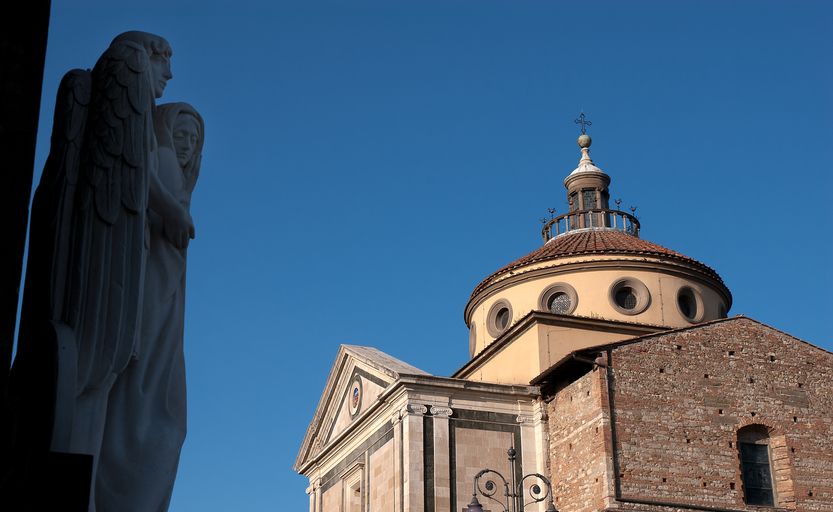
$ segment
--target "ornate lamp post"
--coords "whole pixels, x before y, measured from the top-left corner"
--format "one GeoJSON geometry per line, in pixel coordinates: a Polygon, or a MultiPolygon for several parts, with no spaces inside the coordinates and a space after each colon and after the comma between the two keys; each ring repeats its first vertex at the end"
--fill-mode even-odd
{"type": "Polygon", "coordinates": [[[552,486],[548,478],[538,473],[531,473],[524,476],[516,483],[515,468],[516,452],[514,448],[510,448],[507,452],[509,463],[509,482],[500,472],[490,469],[483,469],[474,476],[474,486],[472,500],[467,508],[467,512],[483,512],[483,507],[477,499],[477,493],[501,505],[503,512],[523,512],[526,505],[548,501],[547,512],[557,512],[553,502],[552,486]],[[495,475],[503,483],[504,493],[504,501],[494,497],[498,491],[498,486],[493,479],[488,479],[481,485],[481,478],[489,474],[495,475]],[[529,478],[533,481],[539,480],[528,488],[530,501],[524,503],[524,484],[529,478]],[[546,488],[543,493],[540,483],[544,484],[546,488]]]}

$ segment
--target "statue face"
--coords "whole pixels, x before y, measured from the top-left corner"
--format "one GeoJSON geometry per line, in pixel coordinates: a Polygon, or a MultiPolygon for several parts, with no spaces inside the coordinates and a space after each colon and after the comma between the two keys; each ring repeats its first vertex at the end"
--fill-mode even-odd
{"type": "Polygon", "coordinates": [[[179,114],[176,119],[173,128],[173,143],[179,165],[184,168],[192,158],[197,145],[199,134],[199,127],[197,121],[192,115],[186,114],[179,114]]]}
{"type": "Polygon", "coordinates": [[[170,57],[159,53],[153,52],[150,57],[151,77],[155,98],[160,98],[163,94],[168,80],[172,78],[170,57]]]}

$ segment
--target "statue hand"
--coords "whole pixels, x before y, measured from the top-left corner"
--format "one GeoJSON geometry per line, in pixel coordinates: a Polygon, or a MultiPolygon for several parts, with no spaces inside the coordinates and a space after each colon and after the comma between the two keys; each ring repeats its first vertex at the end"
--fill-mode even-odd
{"type": "Polygon", "coordinates": [[[189,243],[189,240],[195,238],[195,230],[192,218],[187,210],[179,206],[172,215],[165,216],[163,220],[163,228],[165,236],[174,246],[180,249],[186,249],[189,243]]]}

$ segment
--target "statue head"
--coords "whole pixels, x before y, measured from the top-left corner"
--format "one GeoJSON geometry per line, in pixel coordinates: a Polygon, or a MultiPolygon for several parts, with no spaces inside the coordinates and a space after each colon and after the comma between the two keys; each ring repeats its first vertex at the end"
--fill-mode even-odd
{"type": "Polygon", "coordinates": [[[196,117],[189,112],[182,111],[176,118],[174,122],[172,134],[174,148],[180,167],[185,168],[191,161],[197,148],[198,143],[201,141],[201,129],[200,124],[196,117]]]}
{"type": "Polygon", "coordinates": [[[200,114],[189,104],[182,102],[177,102],[158,105],[154,113],[154,125],[159,145],[173,150],[177,158],[177,162],[182,170],[186,181],[186,187],[189,191],[193,189],[199,173],[204,136],[204,122],[200,114]]]}
{"type": "Polygon", "coordinates": [[[171,62],[172,50],[169,43],[163,37],[150,33],[139,31],[128,31],[116,36],[111,43],[112,44],[122,41],[130,41],[143,46],[146,50],[150,59],[151,69],[151,79],[155,98],[160,98],[163,94],[168,81],[173,77],[171,70],[171,62]]]}

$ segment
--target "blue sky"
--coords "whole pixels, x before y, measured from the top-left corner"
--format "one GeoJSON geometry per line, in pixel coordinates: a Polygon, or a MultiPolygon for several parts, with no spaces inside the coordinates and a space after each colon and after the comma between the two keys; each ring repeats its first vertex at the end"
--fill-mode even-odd
{"type": "Polygon", "coordinates": [[[549,207],[566,210],[562,179],[578,162],[575,118],[582,109],[592,121],[593,159],[612,177],[611,196],[638,207],[643,237],[701,260],[717,270],[735,295],[731,314],[744,314],[833,350],[833,241],[828,197],[833,181],[833,37],[833,3],[805,1],[631,2],[246,2],[77,1],[53,1],[38,145],[38,170],[46,159],[55,91],[63,73],[74,67],[91,67],[115,34],[135,28],[166,36],[174,48],[173,75],[162,101],[189,101],[205,116],[207,134],[201,176],[192,203],[197,235],[189,253],[186,343],[189,396],[189,429],[171,509],[175,512],[304,510],[306,481],[290,469],[340,343],[371,345],[435,374],[449,375],[467,360],[468,337],[461,313],[472,288],[490,272],[540,246],[539,221],[549,207]]]}

